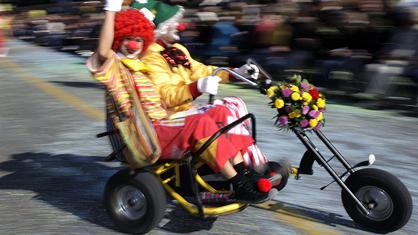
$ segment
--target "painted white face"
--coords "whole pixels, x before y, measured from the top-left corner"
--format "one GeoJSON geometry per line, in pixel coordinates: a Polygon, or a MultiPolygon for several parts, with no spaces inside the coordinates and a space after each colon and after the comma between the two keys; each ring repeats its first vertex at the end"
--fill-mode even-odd
{"type": "Polygon", "coordinates": [[[136,59],[141,53],[143,48],[144,42],[142,38],[140,37],[125,37],[122,42],[121,46],[120,47],[120,51],[127,57],[132,59],[136,59]]]}
{"type": "Polygon", "coordinates": [[[177,22],[173,22],[169,24],[165,26],[163,26],[165,27],[159,30],[161,30],[161,34],[160,38],[166,41],[167,42],[172,43],[179,40],[180,38],[178,29],[179,23],[177,22]]]}

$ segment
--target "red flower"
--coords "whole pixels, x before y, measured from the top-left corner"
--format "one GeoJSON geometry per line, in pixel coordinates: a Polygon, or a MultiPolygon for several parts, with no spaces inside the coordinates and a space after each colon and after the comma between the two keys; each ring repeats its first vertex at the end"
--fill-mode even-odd
{"type": "Polygon", "coordinates": [[[309,91],[310,94],[314,100],[318,99],[319,98],[319,94],[318,90],[314,89],[316,88],[311,88],[309,91]]]}

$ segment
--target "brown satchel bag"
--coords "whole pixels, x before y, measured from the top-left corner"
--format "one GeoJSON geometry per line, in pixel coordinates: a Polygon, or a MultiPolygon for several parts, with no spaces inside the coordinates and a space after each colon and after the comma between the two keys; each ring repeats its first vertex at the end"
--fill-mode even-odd
{"type": "Polygon", "coordinates": [[[143,109],[137,93],[132,75],[128,72],[126,68],[121,65],[119,70],[123,79],[125,80],[132,99],[132,115],[116,123],[119,133],[126,145],[129,151],[125,151],[125,153],[129,153],[130,156],[124,156],[130,168],[141,168],[155,163],[159,158],[161,154],[161,150],[155,129],[154,128],[151,121],[143,109]]]}

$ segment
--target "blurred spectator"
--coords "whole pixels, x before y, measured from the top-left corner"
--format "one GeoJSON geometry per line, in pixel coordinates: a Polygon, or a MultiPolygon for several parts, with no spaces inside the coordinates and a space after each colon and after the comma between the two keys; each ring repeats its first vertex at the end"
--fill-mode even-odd
{"type": "Polygon", "coordinates": [[[223,17],[217,22],[211,26],[210,32],[209,41],[206,48],[206,53],[207,57],[211,58],[215,56],[218,57],[224,57],[227,62],[229,58],[234,57],[239,55],[237,47],[238,48],[239,43],[243,40],[240,36],[238,28],[235,26],[233,17],[223,17]]]}
{"type": "Polygon", "coordinates": [[[5,42],[4,42],[5,40],[3,35],[3,31],[5,26],[4,25],[4,20],[1,14],[0,16],[0,57],[3,57],[7,56],[7,48],[5,48],[5,42]]]}
{"type": "Polygon", "coordinates": [[[293,29],[288,23],[285,16],[281,15],[269,13],[263,15],[256,24],[252,32],[253,36],[253,40],[251,53],[251,57],[255,58],[259,63],[264,64],[267,70],[271,73],[288,68],[290,64],[289,58],[295,51],[290,52],[291,48],[291,42],[293,34],[293,29]]]}
{"type": "Polygon", "coordinates": [[[414,20],[409,9],[399,8],[395,12],[396,17],[397,27],[391,38],[385,46],[383,47],[379,57],[380,63],[372,64],[367,65],[367,72],[366,77],[370,79],[366,89],[366,93],[370,94],[377,98],[383,98],[392,94],[394,90],[393,81],[399,76],[407,76],[416,82],[418,82],[416,73],[417,69],[418,51],[418,28],[417,21],[414,20]]]}
{"type": "Polygon", "coordinates": [[[9,33],[9,31],[11,27],[11,22],[13,17],[8,13],[12,11],[13,6],[10,4],[0,4],[0,57],[6,57],[8,54],[9,49],[6,46],[6,39],[9,33]]]}
{"type": "Polygon", "coordinates": [[[290,27],[285,24],[285,18],[280,15],[271,14],[263,15],[258,23],[257,22],[254,29],[255,39],[255,44],[254,42],[256,48],[268,48],[274,46],[284,46],[288,47],[290,45],[290,41],[292,33],[290,27]]]}
{"type": "Polygon", "coordinates": [[[342,26],[346,24],[347,21],[345,11],[341,5],[340,1],[333,0],[329,1],[321,1],[319,5],[319,11],[317,12],[319,25],[317,33],[321,43],[321,48],[325,54],[329,51],[338,48],[345,47],[347,44],[342,30],[342,26]]]}
{"type": "MultiPolygon", "coordinates": [[[[181,33],[181,43],[187,46],[198,59],[206,63],[233,67],[242,64],[247,58],[252,57],[277,79],[288,72],[301,71],[309,79],[316,78],[314,82],[323,87],[353,92],[366,91],[376,97],[385,97],[393,92],[393,80],[400,76],[413,80],[417,77],[417,61],[414,47],[416,43],[413,35],[416,30],[401,11],[392,9],[397,5],[409,10],[418,8],[418,1],[412,0],[255,0],[248,1],[237,0],[164,0],[173,4],[180,4],[187,8],[184,19],[188,26],[181,33]],[[350,88],[341,76],[352,83],[350,88]]],[[[34,5],[35,1],[19,1],[19,8],[14,9],[13,34],[16,38],[84,56],[94,51],[103,15],[101,11],[101,1],[92,0],[84,1],[52,0],[48,4],[34,5]]]]}
{"type": "Polygon", "coordinates": [[[364,64],[368,62],[371,58],[370,51],[372,45],[377,45],[376,33],[370,25],[369,18],[367,14],[359,10],[361,7],[360,1],[344,2],[341,5],[332,1],[333,5],[324,5],[320,6],[321,15],[317,18],[321,20],[321,24],[318,35],[320,42],[320,51],[316,62],[317,70],[317,85],[334,89],[341,89],[349,92],[354,91],[358,91],[357,83],[359,83],[358,79],[364,69],[364,64]],[[355,83],[348,86],[348,82],[355,83]]]}

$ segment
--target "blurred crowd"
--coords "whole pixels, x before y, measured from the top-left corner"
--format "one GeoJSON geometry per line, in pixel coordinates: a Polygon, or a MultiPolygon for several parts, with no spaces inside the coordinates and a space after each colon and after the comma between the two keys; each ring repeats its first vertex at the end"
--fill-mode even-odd
{"type": "MultiPolygon", "coordinates": [[[[334,91],[340,91],[358,98],[364,98],[377,101],[374,105],[383,106],[393,101],[400,101],[417,107],[418,67],[418,0],[254,0],[250,1],[232,0],[172,0],[166,2],[183,5],[186,9],[184,29],[181,33],[181,43],[188,47],[194,58],[206,63],[222,66],[239,66],[249,57],[253,58],[277,79],[298,72],[318,86],[334,91]]],[[[55,4],[23,6],[15,8],[10,12],[2,11],[2,17],[8,16],[12,18],[9,34],[19,39],[84,56],[90,55],[95,48],[103,17],[101,1],[87,1],[81,2],[61,1],[55,4]]]]}

